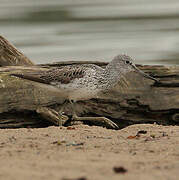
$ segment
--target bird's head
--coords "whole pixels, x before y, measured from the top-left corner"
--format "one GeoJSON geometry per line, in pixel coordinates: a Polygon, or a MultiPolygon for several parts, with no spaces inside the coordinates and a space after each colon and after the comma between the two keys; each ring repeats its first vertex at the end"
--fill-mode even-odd
{"type": "Polygon", "coordinates": [[[134,63],[132,58],[130,56],[126,55],[117,55],[119,56],[115,56],[111,62],[109,64],[110,67],[112,65],[116,70],[122,74],[123,74],[134,71],[149,79],[153,80],[157,82],[158,82],[158,80],[145,73],[139,69],[138,69],[134,63]]]}

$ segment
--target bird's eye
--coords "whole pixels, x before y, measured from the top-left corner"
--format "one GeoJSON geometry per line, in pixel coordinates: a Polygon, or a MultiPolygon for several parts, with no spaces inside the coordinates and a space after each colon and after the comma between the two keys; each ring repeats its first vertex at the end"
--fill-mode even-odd
{"type": "Polygon", "coordinates": [[[127,60],[128,61],[125,61],[126,64],[130,64],[131,66],[132,62],[131,62],[127,60]]]}

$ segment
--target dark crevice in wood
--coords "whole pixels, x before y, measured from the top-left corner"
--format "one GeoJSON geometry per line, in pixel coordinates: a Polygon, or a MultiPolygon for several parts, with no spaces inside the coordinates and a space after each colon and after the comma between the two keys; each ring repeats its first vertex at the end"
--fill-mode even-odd
{"type": "Polygon", "coordinates": [[[170,83],[160,82],[158,82],[154,84],[153,87],[164,87],[168,88],[177,87],[175,88],[179,87],[179,83],[172,83],[168,82],[170,83]]]}
{"type": "Polygon", "coordinates": [[[153,77],[162,79],[163,78],[179,78],[179,75],[153,75],[151,74],[153,77]]]}
{"type": "Polygon", "coordinates": [[[21,111],[11,110],[13,111],[2,113],[0,113],[0,128],[16,128],[23,127],[30,128],[34,128],[49,127],[47,126],[51,125],[53,124],[45,121],[41,118],[38,115],[35,111],[29,111],[25,110],[21,111]]]}

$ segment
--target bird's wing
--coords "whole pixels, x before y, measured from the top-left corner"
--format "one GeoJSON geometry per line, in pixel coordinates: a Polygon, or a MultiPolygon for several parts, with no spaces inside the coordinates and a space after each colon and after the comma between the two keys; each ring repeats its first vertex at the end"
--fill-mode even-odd
{"type": "Polygon", "coordinates": [[[33,72],[29,72],[22,74],[11,74],[11,76],[19,77],[25,79],[41,83],[50,84],[54,82],[59,82],[63,84],[67,84],[71,82],[73,80],[77,78],[82,78],[85,74],[85,70],[86,68],[82,66],[75,65],[71,65],[71,66],[60,67],[56,68],[52,68],[51,70],[45,71],[33,72]]]}

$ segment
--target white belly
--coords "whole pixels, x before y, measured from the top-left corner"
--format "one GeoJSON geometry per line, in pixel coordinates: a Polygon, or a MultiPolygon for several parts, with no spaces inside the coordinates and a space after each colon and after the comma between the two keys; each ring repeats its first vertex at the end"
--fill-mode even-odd
{"type": "Polygon", "coordinates": [[[88,89],[77,89],[79,90],[75,90],[71,92],[70,91],[68,98],[71,100],[77,101],[82,100],[86,100],[97,97],[97,93],[96,90],[88,89]]]}

